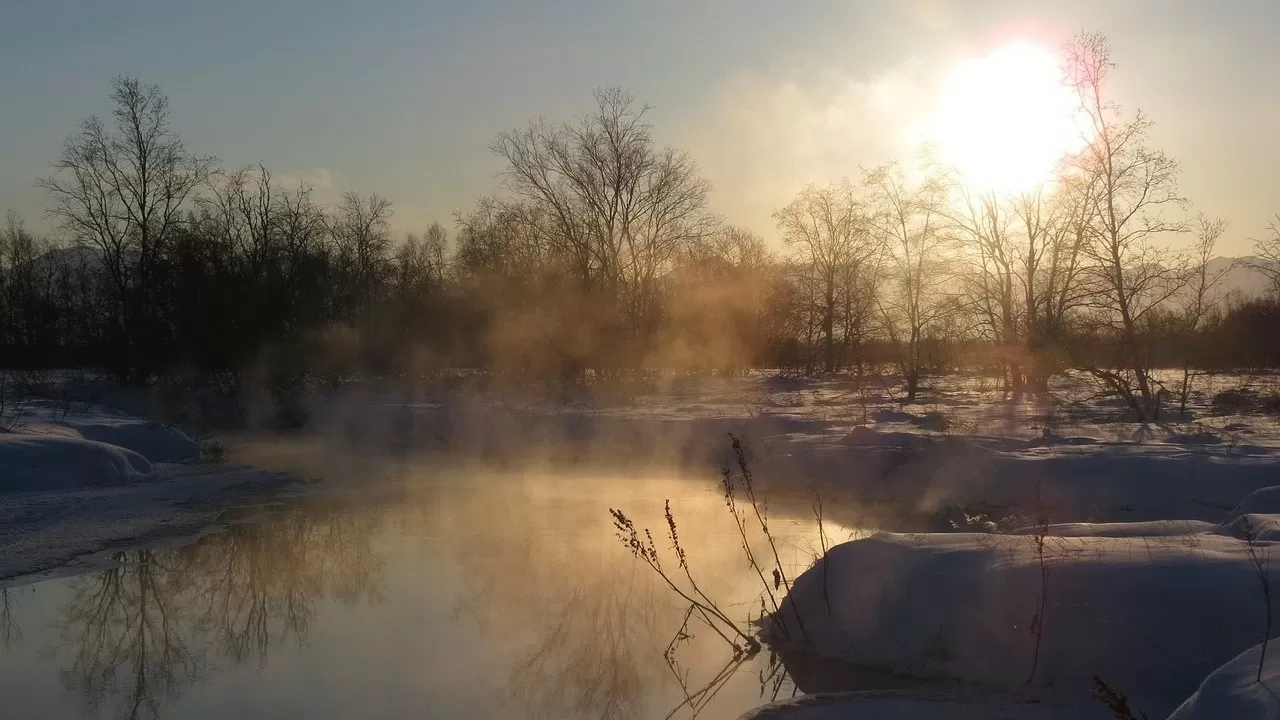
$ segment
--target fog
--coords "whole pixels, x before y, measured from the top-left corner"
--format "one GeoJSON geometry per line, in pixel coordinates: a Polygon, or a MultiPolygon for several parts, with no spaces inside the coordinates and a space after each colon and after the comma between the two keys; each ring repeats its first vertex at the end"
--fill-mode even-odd
{"type": "MultiPolygon", "coordinates": [[[[364,459],[302,443],[237,445],[236,452],[254,463],[324,476],[339,487],[300,506],[255,512],[223,531],[188,544],[112,554],[108,569],[56,582],[5,590],[5,640],[0,687],[11,710],[19,713],[79,702],[104,717],[183,717],[201,707],[228,713],[242,697],[257,702],[285,690],[295,711],[388,716],[426,706],[443,711],[536,717],[665,717],[685,700],[667,667],[663,650],[678,631],[683,608],[610,537],[607,506],[616,502],[661,522],[663,497],[669,497],[705,589],[735,606],[753,602],[753,580],[742,571],[737,546],[716,540],[732,528],[713,485],[671,477],[447,468],[431,458],[364,459]],[[392,692],[373,697],[359,690],[370,671],[392,692]]],[[[733,657],[711,636],[685,641],[676,661],[691,693],[708,683],[725,696],[710,716],[731,716],[751,707],[762,689],[749,672],[719,677],[733,657]]],[[[779,508],[775,530],[789,546],[787,562],[802,570],[818,551],[814,529],[779,508]]],[[[780,668],[767,691],[791,693],[780,668]]]]}
{"type": "Polygon", "coordinates": [[[1237,682],[1280,681],[1280,662],[1266,654],[1275,606],[1268,548],[1280,538],[1277,508],[1280,230],[1263,218],[1217,218],[1183,193],[1179,160],[1158,144],[1153,119],[1118,94],[1128,45],[1085,30],[1056,47],[1026,37],[965,60],[944,77],[930,117],[894,117],[905,128],[931,128],[920,144],[796,186],[767,237],[716,211],[716,192],[691,152],[659,143],[663,111],[619,86],[584,93],[578,115],[519,119],[477,151],[502,167],[489,193],[415,234],[396,235],[392,201],[355,188],[337,197],[267,166],[226,167],[175,122],[184,91],[120,75],[37,180],[54,230],[40,235],[11,212],[0,238],[0,568],[0,703],[26,716],[186,718],[277,715],[627,718],[808,716],[810,712],[970,712],[1077,720],[1145,708],[1183,720],[1269,699],[1237,682]],[[1251,257],[1225,258],[1219,250],[1242,231],[1254,239],[1251,257]]]}

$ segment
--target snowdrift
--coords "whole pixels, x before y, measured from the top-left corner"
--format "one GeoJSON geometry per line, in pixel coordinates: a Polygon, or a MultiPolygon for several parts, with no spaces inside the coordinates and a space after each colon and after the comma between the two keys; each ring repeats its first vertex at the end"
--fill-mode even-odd
{"type": "Polygon", "coordinates": [[[847,434],[840,447],[829,450],[827,468],[802,468],[834,489],[845,488],[869,500],[893,503],[927,513],[953,505],[1000,513],[1025,512],[1040,504],[1052,518],[1062,521],[1131,521],[1182,518],[1216,522],[1251,492],[1275,484],[1277,453],[1263,448],[1237,448],[1233,451],[1186,447],[1164,443],[1138,444],[950,436],[929,436],[861,427],[847,434]]]}
{"type": "Polygon", "coordinates": [[[131,450],[109,444],[64,436],[7,433],[0,435],[0,493],[64,491],[89,487],[111,487],[148,480],[154,477],[153,465],[143,456],[131,450]]]}
{"type": "Polygon", "coordinates": [[[1280,649],[1280,642],[1271,642],[1269,646],[1259,682],[1258,671],[1262,651],[1261,644],[1250,648],[1208,676],[1193,695],[1189,698],[1170,716],[1169,720],[1273,720],[1280,717],[1280,660],[1277,654],[1280,649]]]}
{"type": "Polygon", "coordinates": [[[1139,537],[1173,537],[1220,531],[1220,526],[1205,521],[1183,520],[1158,520],[1154,521],[1125,523],[1118,522],[1106,523],[1076,523],[1050,524],[1042,528],[1026,527],[1012,531],[1017,535],[1033,535],[1037,533],[1055,537],[1111,537],[1116,538],[1139,537]]]}
{"type": "MultiPolygon", "coordinates": [[[[797,579],[781,610],[766,620],[762,631],[773,642],[803,642],[825,657],[884,667],[916,676],[953,678],[1009,689],[1027,684],[1073,696],[1088,696],[1094,674],[1121,690],[1154,717],[1168,712],[1195,689],[1208,674],[1261,639],[1265,618],[1259,574],[1251,562],[1248,543],[1221,531],[1175,535],[1044,538],[1043,571],[1035,535],[930,534],[924,535],[883,534],[836,546],[797,579]]],[[[1271,584],[1280,587],[1280,565],[1266,565],[1271,584]]],[[[1273,545],[1259,540],[1251,549],[1266,557],[1273,545]]]]}
{"type": "Polygon", "coordinates": [[[100,442],[128,449],[156,463],[184,462],[199,459],[201,447],[179,430],[105,408],[94,406],[64,411],[48,401],[34,401],[29,404],[17,418],[22,432],[30,434],[45,434],[100,442]]]}
{"type": "Polygon", "coordinates": [[[1280,513],[1280,485],[1259,489],[1249,494],[1239,505],[1234,508],[1228,516],[1227,521],[1232,522],[1244,515],[1251,514],[1275,514],[1280,513]]]}
{"type": "Polygon", "coordinates": [[[869,691],[862,692],[819,694],[785,700],[761,707],[742,716],[742,720],[850,720],[858,718],[881,720],[1060,720],[1109,720],[1110,716],[1096,709],[1074,707],[1064,708],[1038,702],[961,692],[869,691]]]}
{"type": "Polygon", "coordinates": [[[17,426],[20,431],[0,434],[0,587],[12,578],[49,569],[113,546],[165,537],[187,536],[215,525],[220,512],[230,504],[247,502],[278,491],[290,481],[288,477],[251,468],[186,462],[199,457],[200,447],[180,432],[100,408],[65,414],[37,401],[24,409],[17,426]]]}

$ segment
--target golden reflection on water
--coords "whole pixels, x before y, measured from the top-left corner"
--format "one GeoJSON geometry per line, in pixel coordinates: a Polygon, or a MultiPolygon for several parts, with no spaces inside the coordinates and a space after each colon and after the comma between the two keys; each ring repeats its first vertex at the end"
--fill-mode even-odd
{"type": "Polygon", "coordinates": [[[377,580],[383,562],[369,541],[381,520],[377,515],[291,510],[260,524],[237,525],[188,545],[175,548],[116,552],[110,568],[70,580],[70,599],[56,614],[61,650],[71,655],[71,665],[63,671],[63,683],[82,696],[87,710],[96,713],[105,705],[120,708],[120,718],[160,718],[163,700],[175,697],[185,686],[200,680],[220,659],[266,665],[272,646],[288,641],[301,643],[307,635],[318,599],[330,597],[344,603],[378,600],[377,580]]]}
{"type": "MultiPolygon", "coordinates": [[[[409,503],[443,512],[468,591],[468,602],[496,632],[528,635],[524,651],[513,665],[505,690],[506,698],[530,717],[664,717],[671,711],[701,707],[706,702],[690,697],[706,686],[708,694],[717,690],[737,667],[730,649],[707,627],[690,624],[692,637],[681,645],[671,667],[662,654],[681,626],[685,608],[660,580],[628,553],[614,533],[607,508],[625,506],[638,522],[651,524],[656,538],[664,528],[663,503],[670,498],[682,542],[700,586],[742,624],[757,607],[761,588],[742,554],[734,525],[715,484],[668,477],[616,477],[531,474],[476,483],[467,489],[465,502],[409,503]],[[669,687],[674,702],[651,708],[654,685],[669,687]]],[[[812,518],[798,519],[783,515],[773,524],[790,577],[813,562],[820,540],[812,518]]],[[[772,696],[786,687],[781,671],[763,675],[772,696]]],[[[753,544],[763,544],[763,537],[752,536],[753,544]]]]}
{"type": "MultiPolygon", "coordinates": [[[[736,619],[758,611],[759,584],[743,559],[732,522],[713,483],[667,478],[478,471],[409,461],[382,468],[383,478],[402,481],[394,492],[335,492],[322,500],[272,513],[265,521],[235,525],[185,546],[114,553],[109,569],[69,579],[64,601],[50,615],[64,688],[78,696],[89,714],[124,718],[181,717],[182,691],[231,665],[268,666],[280,645],[305,646],[317,621],[344,623],[351,613],[320,613],[322,602],[339,608],[384,602],[390,582],[444,585],[454,604],[447,615],[424,610],[413,620],[423,625],[422,655],[467,651],[430,642],[433,624],[468,623],[479,643],[493,646],[503,658],[502,701],[513,717],[622,718],[689,716],[707,708],[705,717],[732,716],[792,689],[775,658],[762,655],[746,673],[732,663],[731,651],[710,630],[692,623],[670,666],[662,653],[680,627],[685,608],[614,537],[607,509],[621,506],[640,523],[663,529],[662,502],[669,497],[697,582],[736,619]]],[[[819,536],[806,507],[778,506],[771,523],[791,578],[812,562],[819,536]]],[[[0,640],[23,642],[10,607],[9,591],[0,596],[0,640]]],[[[345,662],[360,662],[360,647],[350,647],[345,662]]]]}

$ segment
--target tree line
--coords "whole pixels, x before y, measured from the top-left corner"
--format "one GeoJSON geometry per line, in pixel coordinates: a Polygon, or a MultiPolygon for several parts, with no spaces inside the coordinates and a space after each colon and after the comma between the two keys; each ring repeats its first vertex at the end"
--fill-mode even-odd
{"type": "MultiPolygon", "coordinates": [[[[0,236],[0,363],[9,368],[96,366],[136,385],[163,373],[264,373],[275,385],[354,373],[415,373],[462,366],[557,382],[612,378],[656,368],[731,373],[764,366],[812,374],[895,368],[912,400],[926,374],[966,365],[998,370],[1011,393],[1044,391],[1053,373],[1082,368],[1148,420],[1158,414],[1163,387],[1153,368],[1182,367],[1186,378],[1199,370],[1280,365],[1277,296],[1224,303],[1212,260],[1225,223],[1196,215],[1177,189],[1178,163],[1150,143],[1148,117],[1121,109],[1105,92],[1113,63],[1106,38],[1082,33],[1066,47],[1068,75],[1080,97],[1088,143],[1044,186],[1015,196],[976,192],[936,163],[885,163],[835,183],[809,185],[774,213],[782,248],[710,211],[711,188],[688,153],[655,142],[647,108],[619,88],[597,91],[593,111],[567,123],[536,122],[498,137],[490,148],[505,166],[500,189],[455,216],[452,234],[439,223],[401,239],[391,233],[392,204],[382,197],[349,192],[335,205],[320,204],[307,184],[284,188],[264,166],[229,170],[188,149],[169,123],[168,99],[159,88],[129,77],[114,80],[111,117],[82,121],[42,185],[59,232],[38,238],[12,212],[0,236]],[[1190,239],[1191,251],[1170,250],[1172,238],[1190,239]]],[[[1280,231],[1258,240],[1257,256],[1280,260],[1280,231]]]]}

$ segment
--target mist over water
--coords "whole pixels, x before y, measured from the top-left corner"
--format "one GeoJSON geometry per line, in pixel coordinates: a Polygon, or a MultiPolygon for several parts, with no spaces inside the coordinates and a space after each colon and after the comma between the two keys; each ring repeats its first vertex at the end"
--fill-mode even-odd
{"type": "MultiPolygon", "coordinates": [[[[691,622],[669,668],[663,651],[681,628],[684,607],[614,537],[607,510],[614,505],[657,531],[664,527],[663,502],[668,498],[692,567],[704,589],[744,623],[759,595],[758,582],[744,562],[719,490],[712,482],[673,476],[481,469],[420,454],[386,460],[320,451],[310,443],[244,442],[238,456],[257,464],[323,477],[338,488],[303,505],[242,511],[267,515],[185,545],[112,553],[107,570],[5,590],[0,692],[19,718],[47,714],[160,718],[319,716],[389,718],[425,711],[440,717],[565,717],[656,718],[689,716],[683,681],[691,695],[710,683],[715,697],[699,696],[700,717],[733,717],[763,702],[799,691],[770,652],[737,664],[722,640],[691,622]]],[[[812,563],[820,543],[807,505],[779,503],[769,509],[783,561],[794,575],[812,563]]],[[[842,541],[853,532],[828,523],[826,533],[842,541]]]]}
{"type": "Polygon", "coordinates": [[[1262,17],[1131,7],[1118,16],[1041,1],[1018,9],[917,2],[900,14],[832,8],[640,8],[639,14],[502,8],[321,14],[300,10],[247,28],[290,27],[286,49],[321,46],[345,71],[269,58],[281,41],[241,37],[200,14],[74,10],[14,18],[36,45],[61,50],[57,82],[8,87],[9,104],[34,120],[21,185],[0,228],[0,718],[662,718],[875,714],[955,718],[938,702],[1056,720],[1162,715],[1187,698],[1221,696],[1256,647],[1253,683],[1280,682],[1270,546],[1280,538],[1280,223],[1251,192],[1266,158],[1257,69],[1274,65],[1248,49],[1262,17]],[[520,63],[515,94],[468,74],[472,51],[520,63]],[[1183,30],[1232,66],[1190,61],[1183,30]],[[912,689],[767,705],[799,694],[912,689]],[[1249,143],[1250,159],[1209,137],[1249,143]]]}

